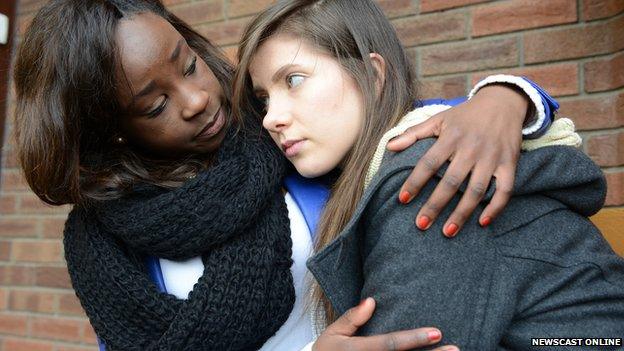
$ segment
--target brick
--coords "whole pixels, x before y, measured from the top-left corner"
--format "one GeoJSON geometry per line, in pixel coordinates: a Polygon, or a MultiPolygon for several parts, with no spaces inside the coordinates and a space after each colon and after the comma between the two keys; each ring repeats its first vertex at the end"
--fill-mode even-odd
{"type": "Polygon", "coordinates": [[[65,216],[61,218],[46,218],[41,220],[42,234],[44,238],[56,238],[61,239],[63,235],[64,225],[66,220],[65,216]]]}
{"type": "Polygon", "coordinates": [[[575,123],[577,130],[587,130],[611,128],[616,128],[624,125],[624,93],[621,94],[608,96],[580,98],[559,101],[560,105],[559,116],[571,118],[575,123]]]}
{"type": "Polygon", "coordinates": [[[8,170],[6,169],[2,171],[1,179],[2,181],[0,187],[3,191],[23,191],[29,189],[28,185],[23,176],[20,170],[8,170]]]}
{"type": "Polygon", "coordinates": [[[571,95],[579,94],[578,64],[574,63],[566,63],[560,64],[541,66],[534,66],[510,69],[497,70],[485,72],[481,72],[473,75],[472,80],[473,85],[489,75],[502,73],[520,76],[524,76],[536,82],[550,94],[554,96],[571,95]]]}
{"type": "Polygon", "coordinates": [[[89,348],[87,347],[66,346],[65,346],[61,346],[55,350],[58,351],[97,351],[100,349],[96,346],[93,346],[89,348]]]}
{"type": "Polygon", "coordinates": [[[8,289],[4,288],[0,288],[0,310],[6,310],[8,307],[8,301],[9,293],[8,289]]]}
{"type": "Polygon", "coordinates": [[[610,21],[582,26],[571,27],[542,32],[532,32],[524,34],[524,55],[525,63],[534,63],[577,58],[615,52],[624,48],[624,15],[610,21]]]}
{"type": "Polygon", "coordinates": [[[78,299],[74,293],[65,293],[60,296],[59,301],[59,312],[63,314],[84,316],[85,313],[78,299]]]}
{"type": "Polygon", "coordinates": [[[585,91],[590,92],[595,92],[616,89],[624,86],[624,52],[608,59],[601,59],[585,63],[584,66],[585,91]]]}
{"type": "Polygon", "coordinates": [[[63,262],[62,249],[61,241],[14,241],[12,250],[13,252],[13,258],[15,261],[26,262],[41,262],[45,263],[54,262],[63,262]]]}
{"type": "Polygon", "coordinates": [[[227,14],[228,18],[232,18],[244,16],[252,15],[257,13],[263,9],[276,2],[275,0],[257,0],[253,1],[245,0],[230,0],[229,5],[227,9],[227,14]]]}
{"type": "Polygon", "coordinates": [[[251,18],[248,17],[225,22],[218,22],[213,24],[205,25],[197,27],[198,32],[210,40],[213,44],[221,46],[222,45],[237,45],[247,24],[251,18]]]}
{"type": "Polygon", "coordinates": [[[9,261],[11,256],[11,242],[7,241],[0,241],[0,261],[9,261]]]}
{"type": "Polygon", "coordinates": [[[431,43],[456,39],[461,39],[466,37],[466,17],[464,13],[441,13],[422,16],[403,18],[396,20],[392,22],[399,38],[404,46],[413,46],[426,43],[431,43]]]}
{"type": "Polygon", "coordinates": [[[621,0],[582,0],[582,19],[586,21],[604,18],[613,16],[618,14],[624,11],[624,2],[621,0]]]}
{"type": "Polygon", "coordinates": [[[97,338],[96,334],[93,329],[93,328],[88,321],[84,321],[83,324],[82,331],[83,329],[82,336],[82,341],[88,343],[96,343],[96,338],[97,338]]]}
{"type": "Polygon", "coordinates": [[[69,212],[70,208],[71,207],[67,205],[63,206],[55,206],[49,205],[40,200],[37,196],[31,193],[26,193],[19,196],[20,200],[17,207],[17,211],[24,214],[65,214],[69,212]]]}
{"type": "Polygon", "coordinates": [[[6,313],[0,313],[0,333],[3,333],[15,335],[27,335],[27,325],[28,321],[26,316],[19,316],[6,313]]]}
{"type": "Polygon", "coordinates": [[[624,207],[612,207],[608,208],[604,208],[595,215],[589,218],[597,226],[613,248],[615,252],[624,258],[624,231],[620,228],[624,228],[624,207]]]}
{"type": "Polygon", "coordinates": [[[412,15],[417,13],[417,8],[411,0],[376,0],[376,1],[382,9],[388,18],[391,18],[408,15],[412,15]]]}
{"type": "Polygon", "coordinates": [[[223,52],[225,56],[232,64],[236,65],[238,61],[237,59],[238,51],[238,46],[228,46],[226,47],[222,47],[221,49],[223,52]]]}
{"type": "Polygon", "coordinates": [[[0,237],[36,237],[38,232],[36,220],[35,222],[32,218],[12,218],[4,217],[0,219],[0,237]]]}
{"type": "Polygon", "coordinates": [[[590,157],[599,165],[603,167],[619,166],[624,165],[624,132],[619,132],[617,133],[611,133],[589,137],[586,142],[587,152],[590,157]]]}
{"type": "Polygon", "coordinates": [[[35,14],[33,13],[28,13],[30,14],[23,15],[19,15],[17,21],[17,30],[19,38],[23,37],[26,31],[30,25],[33,19],[35,14]]]}
{"type": "Polygon", "coordinates": [[[16,195],[0,195],[0,213],[3,214],[12,214],[16,212],[16,209],[17,199],[16,195]]]}
{"type": "Polygon", "coordinates": [[[165,6],[169,7],[170,6],[179,4],[183,3],[187,3],[192,1],[194,0],[162,0],[162,2],[165,6]]]}
{"type": "Polygon", "coordinates": [[[5,146],[2,156],[2,167],[6,169],[17,168],[19,167],[19,162],[17,154],[15,148],[6,148],[5,146]]]}
{"type": "Polygon", "coordinates": [[[64,346],[57,346],[59,347],[55,350],[58,351],[98,351],[98,348],[95,346],[90,347],[72,346],[68,346],[62,345],[64,346]]]}
{"type": "Polygon", "coordinates": [[[29,286],[34,285],[35,281],[36,281],[35,272],[33,267],[17,266],[0,266],[0,284],[4,285],[15,286],[29,286]]]}
{"type": "Polygon", "coordinates": [[[65,288],[69,289],[72,288],[71,283],[68,272],[66,267],[36,267],[35,276],[35,282],[37,286],[57,288],[65,288]]]}
{"type": "Polygon", "coordinates": [[[46,0],[21,0],[16,2],[17,4],[17,14],[20,15],[27,13],[32,12],[38,11],[42,6],[48,2],[50,1],[46,0]]]}
{"type": "Polygon", "coordinates": [[[491,1],[492,0],[421,0],[420,5],[420,12],[423,13],[444,10],[457,7],[475,4],[491,1]]]}
{"type": "Polygon", "coordinates": [[[26,311],[46,313],[52,313],[56,312],[57,299],[57,294],[47,292],[24,290],[14,290],[10,292],[9,305],[12,310],[21,311],[26,311]]]}
{"type": "Polygon", "coordinates": [[[54,339],[52,340],[75,341],[81,341],[82,327],[83,322],[78,320],[59,317],[52,318],[44,317],[34,317],[31,324],[31,335],[36,337],[54,339]]]}
{"type": "Polygon", "coordinates": [[[547,1],[539,0],[520,0],[516,1],[498,2],[478,7],[473,10],[472,23],[472,35],[479,36],[554,25],[566,23],[577,22],[577,17],[576,0],[551,0],[547,1]]]}
{"type": "Polygon", "coordinates": [[[514,38],[501,39],[482,41],[474,41],[458,43],[437,45],[423,48],[421,54],[421,64],[420,71],[423,76],[433,75],[449,73],[473,71],[493,68],[514,66],[518,64],[518,41],[514,38]]]}
{"type": "Polygon", "coordinates": [[[2,341],[2,350],[19,351],[53,351],[55,347],[51,343],[43,341],[38,341],[25,339],[15,338],[7,338],[2,341]]]}
{"type": "Polygon", "coordinates": [[[199,2],[195,2],[172,7],[171,10],[174,14],[189,24],[194,25],[223,19],[223,2],[219,0],[206,0],[199,2]]]}
{"type": "Polygon", "coordinates": [[[448,99],[466,95],[467,89],[466,77],[462,76],[457,77],[449,77],[434,79],[419,80],[419,88],[418,95],[424,99],[433,98],[443,98],[448,99]]]}
{"type": "Polygon", "coordinates": [[[605,172],[605,176],[607,181],[607,196],[606,200],[605,205],[608,206],[624,205],[624,172],[621,171],[617,172],[605,172]]]}

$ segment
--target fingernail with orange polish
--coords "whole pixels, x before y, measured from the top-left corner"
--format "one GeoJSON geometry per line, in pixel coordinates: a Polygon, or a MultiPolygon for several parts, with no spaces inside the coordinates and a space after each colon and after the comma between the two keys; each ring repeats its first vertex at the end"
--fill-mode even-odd
{"type": "Polygon", "coordinates": [[[445,228],[444,233],[447,237],[453,237],[456,235],[459,228],[458,227],[455,223],[451,223],[445,228]]]}
{"type": "Polygon", "coordinates": [[[491,222],[491,217],[487,216],[489,217],[485,217],[480,221],[480,225],[483,227],[484,227],[488,226],[491,222]]]}
{"type": "Polygon", "coordinates": [[[420,216],[417,221],[417,225],[419,229],[424,230],[428,228],[430,221],[430,219],[426,216],[420,216]]]}
{"type": "Polygon", "coordinates": [[[430,342],[439,341],[437,340],[441,339],[441,335],[440,331],[436,330],[432,330],[427,332],[427,337],[430,342]]]}
{"type": "Polygon", "coordinates": [[[410,199],[411,196],[409,192],[405,191],[402,191],[399,196],[399,200],[402,204],[406,204],[409,203],[410,199]]]}

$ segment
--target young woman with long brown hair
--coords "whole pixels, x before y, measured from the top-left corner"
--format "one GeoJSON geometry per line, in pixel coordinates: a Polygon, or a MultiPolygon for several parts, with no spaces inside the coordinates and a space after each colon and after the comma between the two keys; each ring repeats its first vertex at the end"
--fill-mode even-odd
{"type": "MultiPolygon", "coordinates": [[[[430,180],[407,207],[400,205],[395,196],[417,159],[425,156],[433,141],[424,139],[401,153],[385,153],[387,140],[411,124],[444,110],[448,106],[429,106],[410,111],[415,97],[409,61],[392,27],[378,6],[371,0],[296,0],[279,2],[259,14],[243,35],[234,87],[234,107],[239,111],[254,112],[254,104],[263,103],[265,108],[258,113],[270,135],[302,176],[315,178],[335,171],[338,175],[321,220],[315,247],[317,252],[307,263],[318,284],[311,304],[319,308],[322,323],[330,323],[362,299],[374,297],[378,307],[370,320],[360,330],[361,336],[422,325],[434,325],[444,331],[444,341],[468,350],[532,349],[532,338],[620,338],[624,331],[624,260],[615,254],[586,216],[598,212],[605,198],[605,181],[599,168],[579,150],[569,146],[543,147],[521,155],[513,196],[505,213],[483,233],[476,217],[467,218],[463,235],[453,241],[426,231],[422,233],[407,223],[412,211],[423,205],[438,183],[456,188],[479,201],[491,200],[494,189],[471,181],[466,185],[446,181],[443,170],[430,180]]],[[[455,223],[431,223],[428,231],[457,231],[455,223]]],[[[319,337],[316,347],[335,345],[335,341],[319,337]]],[[[441,217],[448,218],[450,211],[444,210],[441,217]]],[[[452,204],[460,202],[457,194],[452,204]]]]}
{"type": "MultiPolygon", "coordinates": [[[[292,274],[290,210],[280,189],[286,168],[282,157],[251,115],[235,119],[231,116],[230,87],[232,68],[215,47],[167,10],[158,0],[53,0],[35,16],[18,52],[15,73],[17,100],[15,129],[21,164],[30,187],[44,201],[53,205],[74,204],[66,225],[64,243],[69,272],[77,294],[95,330],[109,350],[215,350],[242,350],[295,347],[291,340],[281,338],[277,347],[270,339],[291,316],[296,297],[292,274]],[[154,256],[161,260],[166,279],[175,279],[174,269],[179,260],[200,273],[169,285],[169,294],[158,290],[143,260],[154,256]]],[[[392,339],[399,350],[434,344],[441,338],[438,329],[424,328],[360,339],[343,334],[350,320],[363,323],[372,313],[370,304],[366,304],[329,329],[342,332],[325,336],[355,350],[388,349],[392,339]]],[[[526,111],[526,101],[515,110],[517,139],[526,111]]],[[[468,106],[483,104],[484,100],[474,99],[468,106]]],[[[496,134],[492,142],[507,142],[496,134]]]]}

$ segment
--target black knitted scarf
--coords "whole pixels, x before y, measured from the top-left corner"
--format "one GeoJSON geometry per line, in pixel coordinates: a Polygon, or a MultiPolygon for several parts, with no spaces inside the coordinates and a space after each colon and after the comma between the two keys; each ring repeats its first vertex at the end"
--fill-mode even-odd
{"type": "Polygon", "coordinates": [[[66,225],[64,242],[67,263],[73,286],[97,334],[111,350],[257,350],[286,321],[294,302],[294,291],[291,273],[291,240],[286,205],[280,189],[285,169],[281,156],[268,138],[243,132],[235,134],[230,131],[218,153],[216,164],[175,190],[165,190],[151,186],[141,186],[130,196],[87,208],[76,206],[69,215],[66,225]],[[185,301],[171,295],[159,292],[148,276],[143,259],[146,255],[172,259],[185,259],[202,255],[205,272],[185,301]]]}

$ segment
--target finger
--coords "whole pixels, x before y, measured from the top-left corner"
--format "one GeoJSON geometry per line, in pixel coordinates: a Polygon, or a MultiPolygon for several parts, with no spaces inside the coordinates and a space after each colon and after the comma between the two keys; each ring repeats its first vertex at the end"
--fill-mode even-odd
{"type": "Polygon", "coordinates": [[[434,116],[423,122],[409,128],[400,135],[390,140],[387,146],[388,150],[397,152],[405,149],[412,145],[418,140],[439,135],[442,119],[438,116],[434,116]]]}
{"type": "Polygon", "coordinates": [[[433,176],[446,160],[448,160],[452,152],[452,148],[447,144],[439,139],[434,144],[420,159],[417,163],[414,169],[403,184],[399,193],[399,201],[404,204],[408,203],[416,196],[431,177],[433,176]]]}
{"type": "Polygon", "coordinates": [[[452,237],[456,235],[461,229],[466,221],[472,214],[482,199],[487,189],[489,183],[493,175],[494,169],[493,162],[485,161],[477,164],[472,172],[468,185],[459,203],[447,220],[443,227],[445,235],[452,237]]]}
{"type": "Polygon", "coordinates": [[[442,337],[441,332],[435,328],[421,328],[409,330],[399,331],[390,333],[365,337],[354,337],[351,349],[366,351],[370,350],[381,351],[387,351],[408,350],[422,347],[434,344],[440,341],[442,337]]]}
{"type": "Polygon", "coordinates": [[[326,328],[326,332],[333,334],[348,336],[354,335],[358,328],[367,322],[371,317],[375,308],[375,302],[373,298],[366,298],[360,302],[360,304],[348,310],[333,323],[326,328]]]}
{"type": "Polygon", "coordinates": [[[502,165],[497,168],[494,173],[495,179],[496,189],[492,199],[481,214],[479,222],[482,226],[487,226],[500,214],[509,201],[512,194],[515,175],[516,163],[515,162],[503,165],[502,165]]]}
{"type": "Polygon", "coordinates": [[[461,350],[457,347],[453,345],[447,345],[439,347],[438,347],[432,350],[433,351],[459,351],[461,350]]]}
{"type": "MultiPolygon", "coordinates": [[[[419,211],[416,222],[419,229],[423,230],[428,229],[438,216],[442,210],[454,196],[457,193],[460,186],[467,177],[470,171],[473,166],[472,162],[464,157],[458,157],[453,160],[442,178],[429,198],[419,211]]],[[[455,235],[458,228],[454,227],[448,228],[443,226],[443,232],[447,237],[451,237],[455,235]]]]}

